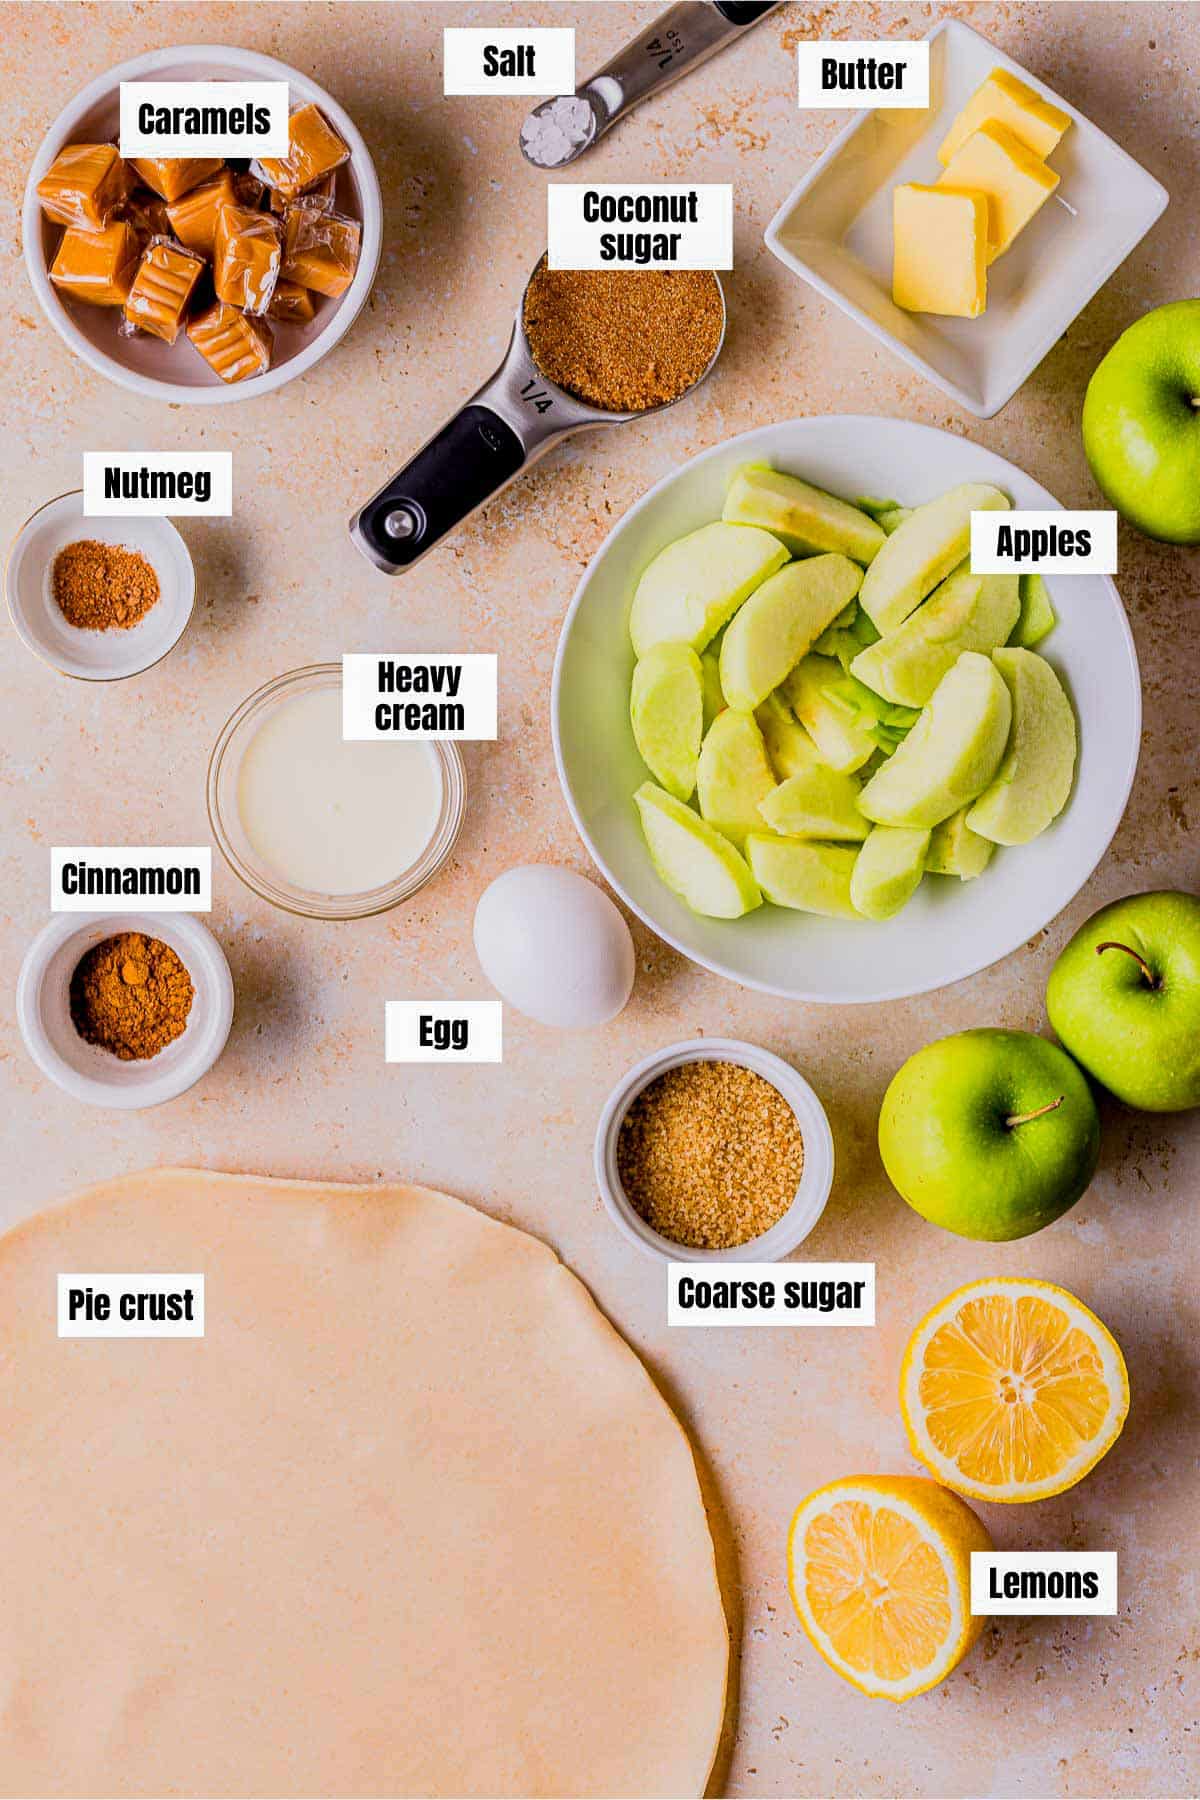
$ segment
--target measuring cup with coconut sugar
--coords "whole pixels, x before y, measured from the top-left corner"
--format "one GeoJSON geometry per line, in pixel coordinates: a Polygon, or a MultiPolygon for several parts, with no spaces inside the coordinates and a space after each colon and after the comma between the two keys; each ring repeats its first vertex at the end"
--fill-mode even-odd
{"type": "Polygon", "coordinates": [[[537,366],[525,328],[525,292],[519,303],[509,347],[500,368],[397,474],[353,515],[349,527],[352,541],[376,567],[393,576],[413,566],[455,528],[560,440],[575,432],[647,417],[664,410],[695,390],[709,375],[723,347],[726,319],[724,296],[719,277],[713,274],[721,304],[720,332],[712,356],[693,382],[670,400],[635,411],[615,412],[600,409],[552,382],[537,366]]]}

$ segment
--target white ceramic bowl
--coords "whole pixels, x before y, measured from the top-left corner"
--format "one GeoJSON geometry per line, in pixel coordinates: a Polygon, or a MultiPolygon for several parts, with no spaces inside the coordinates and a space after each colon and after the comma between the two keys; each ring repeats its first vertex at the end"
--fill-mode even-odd
{"type": "Polygon", "coordinates": [[[637,1063],[614,1089],[601,1114],[595,1141],[595,1171],[601,1198],[614,1224],[624,1237],[644,1252],[664,1261],[713,1262],[778,1261],[792,1253],[811,1232],[823,1213],[831,1189],[834,1169],[833,1142],[825,1110],[812,1088],[789,1063],[758,1046],[732,1039],[700,1038],[669,1046],[637,1063]],[[634,1209],[624,1191],[618,1168],[617,1147],[622,1122],[637,1096],[658,1077],[673,1068],[696,1061],[732,1062],[755,1072],[776,1087],[795,1115],[804,1143],[804,1166],[795,1198],[781,1218],[766,1232],[732,1249],[717,1251],[682,1246],[654,1231],[634,1209]]]}
{"type": "Polygon", "coordinates": [[[930,30],[930,108],[858,111],[793,189],[766,230],[766,243],[777,257],[902,359],[975,415],[988,418],[1004,406],[1161,214],[1168,201],[1167,191],[1100,128],[977,32],[957,19],[943,19],[930,30]],[[1011,70],[1072,117],[1073,123],[1049,159],[1061,185],[1005,254],[989,270],[986,313],[973,320],[907,313],[892,302],[892,189],[901,183],[935,181],[942,170],[935,154],[953,119],[995,66],[1011,70]]]}
{"type": "Polygon", "coordinates": [[[185,542],[169,518],[153,516],[84,518],[80,489],[43,504],[22,527],[12,545],[5,570],[6,599],[15,630],[28,649],[63,674],[89,681],[119,680],[142,672],[165,657],[182,636],[193,610],[195,587],[193,564],[185,542]],[[139,623],[127,629],[81,630],[68,623],[52,595],[52,567],[60,550],[82,538],[138,550],[152,566],[159,581],[160,598],[139,623]]]}
{"type": "Polygon", "coordinates": [[[37,1066],[70,1096],[86,1103],[125,1110],[146,1108],[174,1098],[195,1084],[215,1064],[225,1045],[233,1018],[233,984],[225,955],[213,934],[193,914],[150,913],[56,914],[32,942],[23,961],[17,987],[17,1016],[26,1047],[37,1066]],[[83,955],[99,941],[128,931],[144,932],[173,948],[187,967],[195,991],[185,1030],[153,1058],[127,1062],[86,1041],[76,1031],[69,1012],[70,978],[83,955]]]}
{"type": "Polygon", "coordinates": [[[737,922],[695,916],[656,878],[641,833],[632,796],[646,776],[628,721],[633,657],[627,631],[635,582],[654,555],[672,540],[718,517],[733,470],[746,462],[765,461],[844,496],[873,495],[916,505],[963,481],[994,482],[1021,508],[1057,509],[1059,502],[1007,460],[958,436],[898,419],[839,415],[767,425],[718,446],[665,477],[628,512],[602,544],[580,582],[561,634],[553,681],[552,726],[560,781],[577,828],[601,871],[626,904],[664,939],[695,962],[744,985],[798,1000],[838,1003],[880,1002],[940,988],[1006,956],[1047,925],[1081,888],[1109,844],[1123,813],[1135,772],[1140,736],[1140,685],[1133,641],[1116,589],[1107,577],[1080,574],[1047,578],[1060,623],[1040,647],[1067,683],[1080,725],[1080,753],[1072,799],[1052,828],[1024,848],[998,851],[983,876],[972,882],[929,876],[904,911],[884,924],[828,919],[767,905],[737,922]]]}
{"type": "Polygon", "coordinates": [[[163,48],[126,61],[89,83],[59,114],[39,146],[29,170],[23,205],[23,247],[29,278],[43,311],[65,342],[93,369],[131,391],[177,404],[226,404],[266,393],[305,373],[324,357],[345,334],[366,301],[378,267],[382,241],[382,208],[377,174],[363,138],[342,106],[305,74],[271,57],[227,46],[205,44],[163,48]],[[122,81],[243,80],[249,78],[289,82],[291,104],[316,102],[352,150],[351,159],[338,173],[337,206],[362,222],[360,262],[351,286],[338,300],[316,296],[316,317],[305,327],[275,323],[274,363],[266,374],[225,385],[182,334],[173,346],[142,332],[126,339],[117,333],[115,311],[62,299],[47,274],[62,228],[43,216],[35,187],[61,149],[71,141],[116,141],[119,127],[119,90],[122,81]]]}

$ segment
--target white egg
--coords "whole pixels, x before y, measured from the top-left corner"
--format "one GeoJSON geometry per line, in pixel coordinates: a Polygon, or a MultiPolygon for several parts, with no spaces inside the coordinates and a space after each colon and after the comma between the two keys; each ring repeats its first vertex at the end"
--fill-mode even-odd
{"type": "Polygon", "coordinates": [[[545,864],[511,868],[490,884],[476,907],[473,933],[475,949],[485,976],[512,1007],[545,1025],[582,1030],[605,1022],[619,1014],[630,996],[636,973],[634,945],[627,924],[611,899],[590,882],[570,870],[545,864]]]}

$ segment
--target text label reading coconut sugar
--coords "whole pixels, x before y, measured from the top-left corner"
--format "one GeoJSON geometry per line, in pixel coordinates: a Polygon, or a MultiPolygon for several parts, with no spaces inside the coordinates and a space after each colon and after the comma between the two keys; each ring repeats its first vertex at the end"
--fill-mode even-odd
{"type": "Polygon", "coordinates": [[[551,182],[547,188],[548,266],[552,269],[588,270],[658,268],[689,270],[729,270],[733,264],[733,189],[729,184],[580,184],[551,182]]]}
{"type": "Polygon", "coordinates": [[[715,1326],[760,1327],[785,1326],[875,1326],[875,1265],[871,1263],[669,1263],[667,1319],[668,1326],[715,1326]]]}
{"type": "Polygon", "coordinates": [[[1117,1613],[1117,1552],[1026,1551],[1022,1552],[972,1552],[971,1557],[971,1611],[973,1615],[1111,1615],[1117,1613]]]}
{"type": "Polygon", "coordinates": [[[1117,514],[1113,511],[1100,510],[1014,511],[971,512],[970,570],[975,574],[1035,573],[1048,574],[1115,574],[1117,569],[1117,514]]]}
{"type": "Polygon", "coordinates": [[[575,93],[575,28],[444,28],[443,39],[444,92],[446,96],[485,96],[495,94],[522,96],[551,96],[575,93]]]}
{"type": "Polygon", "coordinates": [[[493,653],[420,653],[347,653],[342,658],[343,738],[349,740],[406,739],[410,740],[455,739],[493,742],[497,736],[497,656],[493,653]]]}
{"type": "Polygon", "coordinates": [[[232,452],[193,452],[83,452],[83,515],[90,518],[129,516],[197,516],[228,517],[232,515],[232,452]]]}
{"type": "Polygon", "coordinates": [[[205,1334],[205,1276],[200,1273],[125,1273],[91,1272],[57,1274],[57,1335],[61,1338],[203,1338],[205,1334]]]}
{"type": "Polygon", "coordinates": [[[126,158],[287,156],[289,146],[289,91],[287,82],[187,81],[121,82],[119,154],[126,158]]]}
{"type": "Polygon", "coordinates": [[[385,1005],[385,1060],[390,1063],[500,1063],[502,1059],[502,1003],[489,1001],[388,1001],[385,1005]]]}
{"type": "Polygon", "coordinates": [[[866,95],[873,109],[905,108],[919,109],[929,107],[929,42],[849,41],[832,42],[808,41],[798,45],[798,96],[800,108],[860,108],[866,95]]]}
{"type": "Polygon", "coordinates": [[[159,847],[71,846],[51,849],[50,906],[54,912],[169,912],[210,912],[212,907],[211,850],[209,846],[159,847]]]}

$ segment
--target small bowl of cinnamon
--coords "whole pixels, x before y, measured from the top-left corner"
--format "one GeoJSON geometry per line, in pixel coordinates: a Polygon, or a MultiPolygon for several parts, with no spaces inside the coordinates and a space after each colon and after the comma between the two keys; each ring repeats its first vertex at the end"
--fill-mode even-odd
{"type": "Polygon", "coordinates": [[[28,649],[59,672],[86,681],[108,681],[129,678],[157,664],[177,644],[190,619],[195,597],[195,571],[184,539],[169,519],[158,516],[84,517],[81,489],[48,501],[23,524],[12,545],[5,570],[6,599],[15,630],[28,649]]]}

